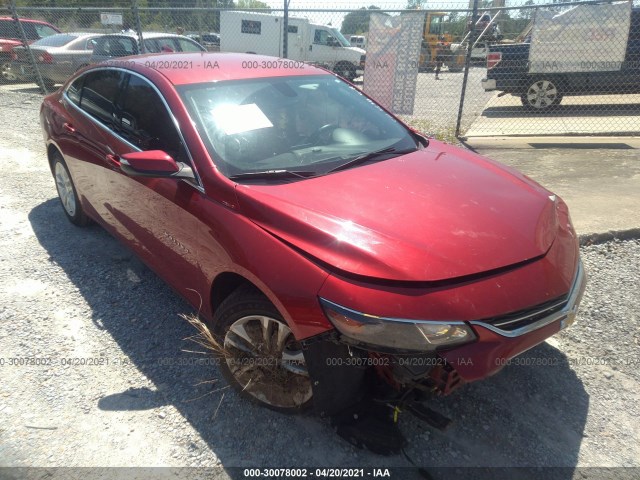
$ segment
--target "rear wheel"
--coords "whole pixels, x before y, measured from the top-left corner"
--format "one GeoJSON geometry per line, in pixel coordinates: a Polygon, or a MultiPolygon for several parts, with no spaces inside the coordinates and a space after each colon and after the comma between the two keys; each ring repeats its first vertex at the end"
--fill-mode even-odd
{"type": "Polygon", "coordinates": [[[521,97],[521,101],[524,107],[531,111],[547,111],[561,102],[562,98],[562,94],[557,81],[544,78],[539,78],[532,81],[526,91],[521,97]]]}
{"type": "Polygon", "coordinates": [[[85,226],[91,223],[89,218],[85,213],[80,204],[79,199],[68,169],[62,157],[59,153],[55,153],[52,162],[52,169],[56,185],[57,192],[65,213],[70,222],[78,226],[85,226]]]}
{"type": "Polygon", "coordinates": [[[221,370],[226,379],[242,396],[271,409],[286,413],[295,413],[305,410],[312,404],[312,387],[301,346],[282,317],[266,297],[252,289],[240,288],[223,301],[216,311],[214,318],[214,330],[218,337],[223,339],[221,370]]]}

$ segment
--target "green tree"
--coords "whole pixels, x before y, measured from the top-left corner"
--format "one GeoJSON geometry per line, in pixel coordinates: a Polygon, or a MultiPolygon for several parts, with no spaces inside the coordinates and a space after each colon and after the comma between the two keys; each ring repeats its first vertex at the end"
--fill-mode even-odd
{"type": "Polygon", "coordinates": [[[266,9],[271,12],[269,5],[261,1],[257,0],[236,0],[236,7],[242,9],[266,9]]]}
{"type": "Polygon", "coordinates": [[[426,6],[427,2],[426,0],[408,0],[406,7],[406,9],[415,9],[422,10],[426,6]]]}
{"type": "Polygon", "coordinates": [[[381,12],[379,7],[373,5],[367,8],[363,7],[358,10],[348,13],[343,20],[341,30],[341,34],[348,35],[360,34],[368,32],[369,26],[370,14],[374,11],[385,14],[381,12]]]}

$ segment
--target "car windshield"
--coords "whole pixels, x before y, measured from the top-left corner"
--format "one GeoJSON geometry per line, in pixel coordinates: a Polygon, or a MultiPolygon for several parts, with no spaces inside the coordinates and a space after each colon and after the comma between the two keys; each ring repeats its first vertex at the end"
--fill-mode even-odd
{"type": "Polygon", "coordinates": [[[351,46],[349,41],[342,35],[340,31],[332,27],[331,31],[335,38],[337,38],[340,43],[343,47],[349,47],[351,46]]]}
{"type": "Polygon", "coordinates": [[[33,43],[33,46],[44,46],[57,47],[64,46],[79,37],[69,34],[56,34],[39,40],[33,43]]]}
{"type": "Polygon", "coordinates": [[[353,87],[331,75],[266,78],[190,85],[179,87],[180,93],[215,163],[226,176],[234,176],[255,172],[304,171],[306,176],[323,174],[352,162],[355,167],[359,158],[368,161],[388,159],[395,153],[405,153],[419,148],[416,140],[405,127],[353,87]]]}

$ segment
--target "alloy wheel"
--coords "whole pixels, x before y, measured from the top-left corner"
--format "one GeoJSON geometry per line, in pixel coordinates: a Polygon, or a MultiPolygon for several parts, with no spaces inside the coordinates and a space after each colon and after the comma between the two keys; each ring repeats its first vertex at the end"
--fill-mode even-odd
{"type": "Polygon", "coordinates": [[[60,199],[65,210],[70,217],[74,217],[76,212],[76,199],[72,183],[67,170],[61,162],[57,162],[55,166],[55,177],[56,185],[60,199]]]}
{"type": "Polygon", "coordinates": [[[277,408],[300,408],[312,398],[312,389],[302,350],[288,326],[283,322],[268,316],[250,315],[236,320],[229,328],[224,339],[226,363],[232,375],[245,392],[262,402],[277,408]]]}
{"type": "Polygon", "coordinates": [[[555,84],[548,80],[539,80],[532,84],[528,89],[525,97],[527,105],[535,109],[541,110],[549,107],[557,103],[558,103],[559,95],[558,89],[555,84]]]}

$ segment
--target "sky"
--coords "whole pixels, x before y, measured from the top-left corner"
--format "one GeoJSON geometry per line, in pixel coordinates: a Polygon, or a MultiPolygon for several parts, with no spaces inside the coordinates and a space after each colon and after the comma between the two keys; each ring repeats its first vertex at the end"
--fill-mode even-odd
{"type": "MultiPolygon", "coordinates": [[[[327,2],[322,2],[307,0],[290,0],[289,9],[302,9],[306,8],[317,9],[332,9],[353,10],[374,5],[381,8],[393,10],[398,10],[405,9],[407,4],[407,0],[385,0],[377,3],[375,0],[363,1],[331,0],[327,2]]],[[[295,16],[308,18],[312,23],[325,24],[331,23],[332,26],[340,28],[342,21],[346,12],[339,13],[319,12],[292,12],[290,16],[295,16]]],[[[446,6],[450,8],[466,8],[468,5],[468,0],[453,0],[446,2],[424,2],[424,8],[435,9],[440,9],[446,6]]],[[[264,0],[271,8],[283,10],[284,0],[272,1],[274,0],[264,0]]]]}
{"type": "MultiPolygon", "coordinates": [[[[371,0],[367,1],[329,0],[325,2],[319,2],[316,0],[290,0],[289,9],[336,9],[353,10],[374,5],[383,9],[396,10],[406,9],[407,4],[407,0],[389,0],[379,1],[371,0]]],[[[331,23],[332,26],[340,28],[343,19],[346,12],[339,13],[325,12],[292,12],[290,16],[295,16],[308,18],[312,23],[325,24],[331,23]]],[[[469,0],[445,0],[439,1],[423,2],[423,9],[446,11],[448,9],[465,9],[469,7],[469,0]]],[[[284,0],[264,0],[272,9],[282,10],[284,5],[284,0]]],[[[523,5],[527,0],[506,0],[506,4],[510,6],[516,6],[523,5]]],[[[552,3],[552,0],[533,0],[537,4],[547,4],[552,3]]]]}

